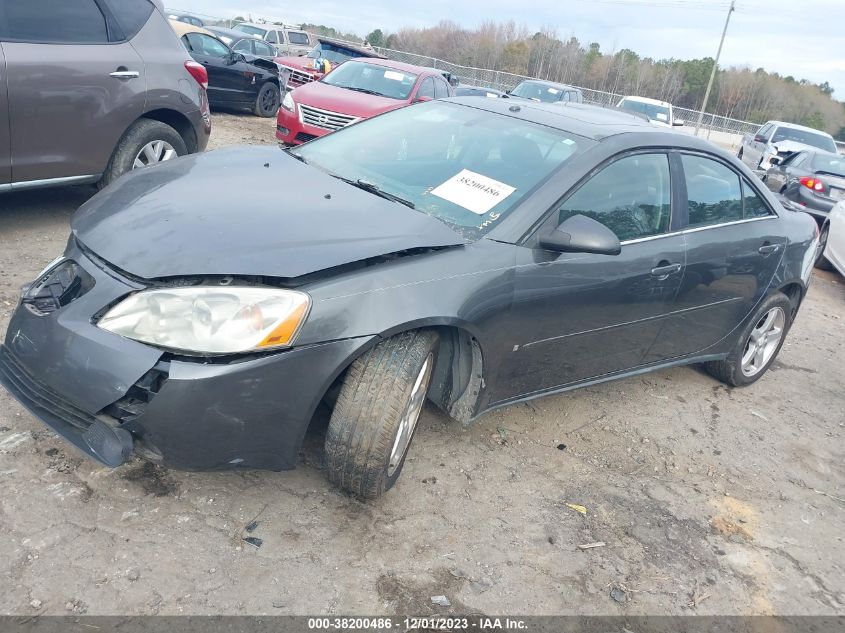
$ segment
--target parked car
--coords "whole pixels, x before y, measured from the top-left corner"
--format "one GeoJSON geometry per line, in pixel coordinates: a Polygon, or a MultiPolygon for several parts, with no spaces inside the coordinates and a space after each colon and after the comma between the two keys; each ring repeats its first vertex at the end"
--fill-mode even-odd
{"type": "Polygon", "coordinates": [[[493,98],[499,98],[505,96],[506,92],[495,89],[483,87],[471,86],[463,86],[459,85],[456,89],[456,96],[479,96],[493,98]]]}
{"type": "Polygon", "coordinates": [[[817,227],[806,214],[785,211],[746,166],[702,139],[661,129],[623,111],[574,104],[569,107],[494,99],[449,99],[400,108],[286,151],[271,147],[231,147],[135,172],[83,205],[71,221],[72,236],[63,255],[25,288],[0,349],[0,383],[34,415],[94,459],[114,467],[137,455],[177,469],[294,469],[306,429],[321,401],[332,410],[324,444],[328,478],[354,495],[373,498],[393,486],[400,475],[426,396],[459,423],[468,424],[487,411],[543,395],[675,365],[701,363],[716,378],[732,386],[748,386],[762,377],[775,358],[801,305],[817,248],[817,227]]]}
{"type": "Polygon", "coordinates": [[[653,124],[666,127],[671,127],[675,126],[680,127],[686,125],[683,120],[675,118],[673,105],[667,102],[643,97],[633,96],[626,96],[618,102],[617,107],[645,115],[653,124]]]}
{"type": "Polygon", "coordinates": [[[838,202],[833,208],[821,228],[819,254],[815,264],[817,268],[828,271],[835,270],[845,277],[845,202],[838,202]]]}
{"type": "Polygon", "coordinates": [[[365,58],[380,59],[387,59],[382,55],[376,53],[373,49],[338,40],[323,37],[319,37],[318,42],[310,52],[304,57],[289,56],[275,58],[276,63],[289,72],[289,78],[287,84],[288,89],[293,89],[310,82],[318,80],[325,74],[323,61],[327,61],[333,68],[351,59],[365,58]]]}
{"type": "Polygon", "coordinates": [[[199,27],[205,27],[204,21],[192,15],[188,14],[178,14],[169,13],[167,16],[169,20],[181,21],[194,26],[199,27]]]}
{"type": "Polygon", "coordinates": [[[344,63],[318,81],[309,83],[286,93],[278,113],[276,138],[284,144],[296,145],[337,130],[367,118],[414,103],[453,96],[454,90],[437,70],[387,60],[373,59],[358,59],[344,63]]]}
{"type": "Polygon", "coordinates": [[[222,41],[234,51],[243,54],[248,57],[258,57],[268,61],[273,61],[278,54],[275,48],[270,44],[262,40],[239,31],[222,27],[206,27],[210,32],[222,41]]]}
{"type": "Polygon", "coordinates": [[[755,135],[746,134],[743,138],[737,155],[745,164],[754,169],[764,172],[772,166],[770,159],[775,156],[782,160],[791,154],[798,151],[819,149],[836,154],[837,150],[832,136],[824,132],[807,127],[778,121],[769,121],[759,129],[755,135]]]}
{"type": "Polygon", "coordinates": [[[583,103],[583,94],[580,89],[570,86],[547,81],[535,80],[525,80],[516,86],[512,91],[508,92],[508,96],[529,100],[547,103],[564,103],[568,102],[583,103]]]}
{"type": "Polygon", "coordinates": [[[771,157],[770,162],[771,166],[764,175],[763,179],[770,190],[780,193],[789,200],[800,205],[802,209],[814,217],[821,224],[838,201],[845,200],[845,156],[816,150],[806,150],[793,153],[782,159],[778,157],[771,157]]]}
{"type": "Polygon", "coordinates": [[[91,183],[107,185],[129,170],[206,149],[211,129],[206,90],[207,75],[204,68],[190,59],[169,27],[159,0],[103,0],[64,0],[45,15],[40,3],[16,2],[0,4],[0,176],[0,191],[68,184],[91,183]],[[115,20],[108,28],[101,7],[109,9],[115,20]]]}
{"type": "Polygon", "coordinates": [[[172,20],[171,25],[180,37],[185,47],[195,61],[201,64],[208,71],[208,97],[212,107],[246,109],[251,111],[257,116],[270,118],[276,115],[281,99],[278,68],[274,62],[234,51],[208,30],[172,20]]]}
{"type": "Polygon", "coordinates": [[[244,22],[234,26],[233,29],[265,41],[274,47],[278,56],[302,56],[308,53],[314,45],[313,38],[305,31],[299,28],[285,25],[248,23],[244,22]]]}

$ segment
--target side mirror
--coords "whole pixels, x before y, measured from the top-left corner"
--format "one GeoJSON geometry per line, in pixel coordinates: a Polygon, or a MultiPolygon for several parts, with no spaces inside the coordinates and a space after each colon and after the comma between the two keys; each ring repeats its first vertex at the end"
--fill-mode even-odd
{"type": "Polygon", "coordinates": [[[762,136],[758,135],[755,135],[754,138],[754,142],[762,143],[766,143],[766,139],[762,136]]]}
{"type": "Polygon", "coordinates": [[[772,156],[771,158],[770,156],[769,162],[770,166],[776,166],[781,164],[782,163],[782,159],[781,158],[776,156],[772,156]]]}
{"type": "Polygon", "coordinates": [[[685,121],[680,119],[673,119],[673,121],[672,125],[675,126],[681,126],[681,127],[685,125],[685,121]]]}
{"type": "Polygon", "coordinates": [[[420,95],[415,98],[414,103],[419,103],[431,101],[433,100],[433,98],[429,96],[424,95],[420,95]]]}
{"type": "Polygon", "coordinates": [[[617,236],[608,228],[594,219],[579,214],[569,218],[562,223],[552,232],[542,237],[539,242],[540,247],[547,250],[557,252],[578,252],[611,255],[617,255],[621,253],[621,244],[617,236]]]}
{"type": "Polygon", "coordinates": [[[246,58],[243,54],[238,52],[232,51],[229,60],[230,65],[241,62],[246,62],[246,58]]]}

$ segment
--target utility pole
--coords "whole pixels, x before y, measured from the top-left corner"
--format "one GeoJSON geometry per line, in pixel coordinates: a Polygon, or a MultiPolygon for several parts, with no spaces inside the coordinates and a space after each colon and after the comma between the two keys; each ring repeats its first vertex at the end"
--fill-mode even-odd
{"type": "Polygon", "coordinates": [[[719,61],[720,56],[726,35],[731,15],[735,9],[735,0],[731,0],[731,4],[729,8],[721,38],[703,101],[695,129],[696,137],[702,124],[704,114],[709,98],[719,61]]]}

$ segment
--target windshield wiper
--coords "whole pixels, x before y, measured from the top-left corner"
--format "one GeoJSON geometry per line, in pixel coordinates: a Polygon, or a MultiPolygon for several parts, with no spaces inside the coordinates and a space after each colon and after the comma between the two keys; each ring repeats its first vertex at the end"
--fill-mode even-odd
{"type": "Polygon", "coordinates": [[[347,87],[347,89],[360,92],[367,94],[378,96],[386,96],[382,94],[382,93],[368,89],[357,87],[347,87]]]}
{"type": "Polygon", "coordinates": [[[294,158],[305,164],[308,164],[304,156],[298,153],[294,152],[292,148],[287,148],[283,150],[283,151],[294,158]]]}
{"type": "Polygon", "coordinates": [[[388,200],[402,204],[412,209],[416,209],[414,203],[406,199],[384,191],[373,183],[362,179],[353,180],[332,174],[333,176],[346,183],[373,194],[388,200]]]}

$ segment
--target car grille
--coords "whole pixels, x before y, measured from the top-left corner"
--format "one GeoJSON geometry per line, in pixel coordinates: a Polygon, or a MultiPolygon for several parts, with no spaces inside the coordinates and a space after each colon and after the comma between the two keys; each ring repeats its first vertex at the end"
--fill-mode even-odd
{"type": "Polygon", "coordinates": [[[8,348],[0,346],[0,372],[13,387],[20,397],[26,399],[31,408],[44,410],[77,428],[84,431],[96,420],[94,416],[74,405],[35,379],[20,363],[8,348]]]}
{"type": "Polygon", "coordinates": [[[357,117],[329,111],[306,105],[299,104],[301,123],[333,131],[340,129],[356,121],[357,117]]]}
{"type": "Polygon", "coordinates": [[[299,132],[295,137],[298,142],[304,143],[316,138],[318,136],[302,132],[299,132]]]}
{"type": "Polygon", "coordinates": [[[41,316],[52,313],[88,292],[95,285],[95,280],[77,264],[71,260],[67,260],[56,266],[30,285],[23,294],[22,301],[33,312],[41,316]]]}
{"type": "Polygon", "coordinates": [[[286,66],[286,68],[290,68],[291,73],[288,81],[288,85],[295,88],[315,80],[314,76],[306,72],[286,66]]]}

